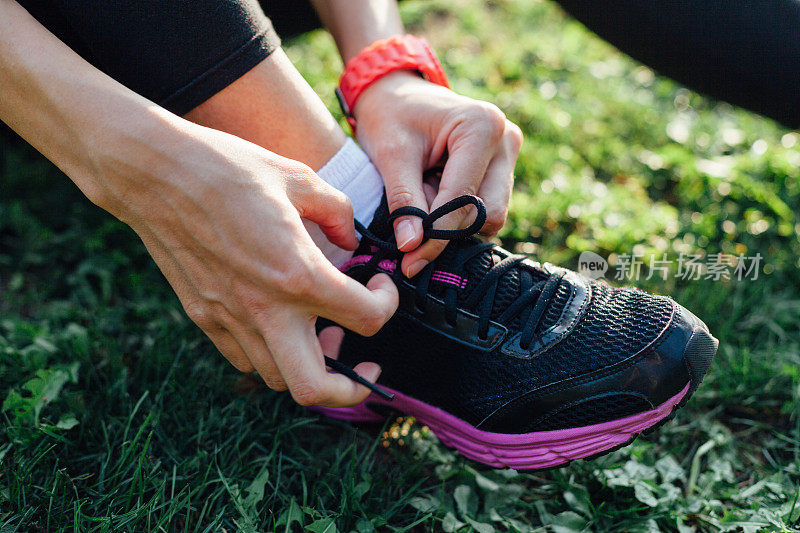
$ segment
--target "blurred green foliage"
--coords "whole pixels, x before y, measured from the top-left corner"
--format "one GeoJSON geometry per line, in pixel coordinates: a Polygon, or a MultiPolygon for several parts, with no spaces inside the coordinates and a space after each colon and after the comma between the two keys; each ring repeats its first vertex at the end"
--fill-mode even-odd
{"type": "MultiPolygon", "coordinates": [[[[361,430],[315,417],[250,378],[240,378],[182,313],[179,304],[132,231],[88,203],[54,167],[7,131],[0,140],[0,531],[233,531],[577,531],[797,531],[800,425],[800,136],[759,117],[690,92],[616,52],[547,2],[524,0],[404,1],[404,17],[412,31],[426,35],[438,50],[456,91],[497,103],[526,133],[509,222],[501,236],[508,247],[575,268],[577,255],[589,249],[613,260],[624,254],[676,258],[682,253],[764,255],[758,280],[641,280],[642,287],[670,295],[705,319],[722,344],[709,376],[690,404],[658,432],[606,457],[543,473],[488,470],[460,458],[412,420],[393,421],[384,428],[361,430]]],[[[317,31],[286,47],[290,56],[337,116],[333,91],[341,64],[328,35],[317,31]]]]}

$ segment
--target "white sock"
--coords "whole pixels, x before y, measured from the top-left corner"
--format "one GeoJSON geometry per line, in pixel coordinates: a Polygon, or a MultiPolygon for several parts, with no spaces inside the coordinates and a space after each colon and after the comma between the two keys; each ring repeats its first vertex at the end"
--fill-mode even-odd
{"type": "MultiPolygon", "coordinates": [[[[348,196],[353,206],[355,219],[368,227],[380,203],[384,189],[384,185],[380,175],[366,154],[352,139],[348,138],[345,144],[317,173],[323,180],[348,196]]],[[[330,243],[316,224],[304,221],[311,237],[331,262],[338,267],[352,256],[352,252],[338,247],[330,243]]]]}

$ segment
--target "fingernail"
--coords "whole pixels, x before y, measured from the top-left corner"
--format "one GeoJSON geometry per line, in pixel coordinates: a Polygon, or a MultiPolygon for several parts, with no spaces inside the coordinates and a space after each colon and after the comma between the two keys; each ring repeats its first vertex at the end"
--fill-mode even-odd
{"type": "Polygon", "coordinates": [[[429,264],[429,261],[425,259],[420,259],[411,265],[408,270],[408,277],[411,278],[418,274],[423,268],[429,264]]]}
{"type": "Polygon", "coordinates": [[[412,222],[406,219],[399,222],[396,231],[398,246],[401,249],[415,238],[415,231],[412,222]]]}

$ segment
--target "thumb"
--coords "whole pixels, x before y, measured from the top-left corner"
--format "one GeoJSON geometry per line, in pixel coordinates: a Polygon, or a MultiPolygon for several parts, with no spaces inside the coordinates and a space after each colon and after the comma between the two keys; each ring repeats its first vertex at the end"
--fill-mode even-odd
{"type": "MultiPolygon", "coordinates": [[[[375,158],[374,163],[380,172],[386,188],[387,201],[390,212],[406,206],[413,206],[428,213],[429,209],[423,187],[423,155],[421,150],[394,147],[391,151],[375,158]]],[[[423,234],[421,218],[413,216],[404,216],[394,220],[394,228],[398,247],[401,251],[406,252],[416,249],[422,242],[423,234]]]]}
{"type": "MultiPolygon", "coordinates": [[[[476,195],[492,155],[490,140],[485,135],[468,134],[453,141],[453,147],[445,164],[437,195],[431,206],[432,210],[457,197],[465,194],[476,195]]],[[[431,239],[405,256],[402,262],[402,271],[409,277],[415,276],[441,253],[447,245],[448,241],[435,239],[431,239]]],[[[472,210],[472,207],[465,207],[440,218],[434,226],[452,229],[465,227],[464,222],[472,210]]]]}
{"type": "Polygon", "coordinates": [[[290,201],[297,210],[301,218],[316,223],[331,243],[347,250],[355,250],[358,245],[354,224],[352,204],[347,196],[324,181],[315,173],[311,169],[307,169],[308,175],[303,179],[292,181],[287,188],[287,195],[290,201]]]}

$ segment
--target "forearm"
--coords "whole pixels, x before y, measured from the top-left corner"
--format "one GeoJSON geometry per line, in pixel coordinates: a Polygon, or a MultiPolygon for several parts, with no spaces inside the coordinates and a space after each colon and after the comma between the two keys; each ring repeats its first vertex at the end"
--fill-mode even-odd
{"type": "Polygon", "coordinates": [[[0,92],[0,118],[64,171],[94,202],[108,209],[115,195],[112,189],[119,184],[111,183],[120,172],[111,173],[103,171],[116,164],[123,166],[158,166],[164,157],[164,149],[180,138],[177,130],[189,124],[129,90],[90,65],[50,33],[13,0],[0,0],[0,92]]]}
{"type": "Polygon", "coordinates": [[[342,57],[345,62],[357,54],[360,50],[376,41],[404,32],[398,9],[396,0],[312,0],[324,25],[332,34],[336,42],[342,57]]]}

